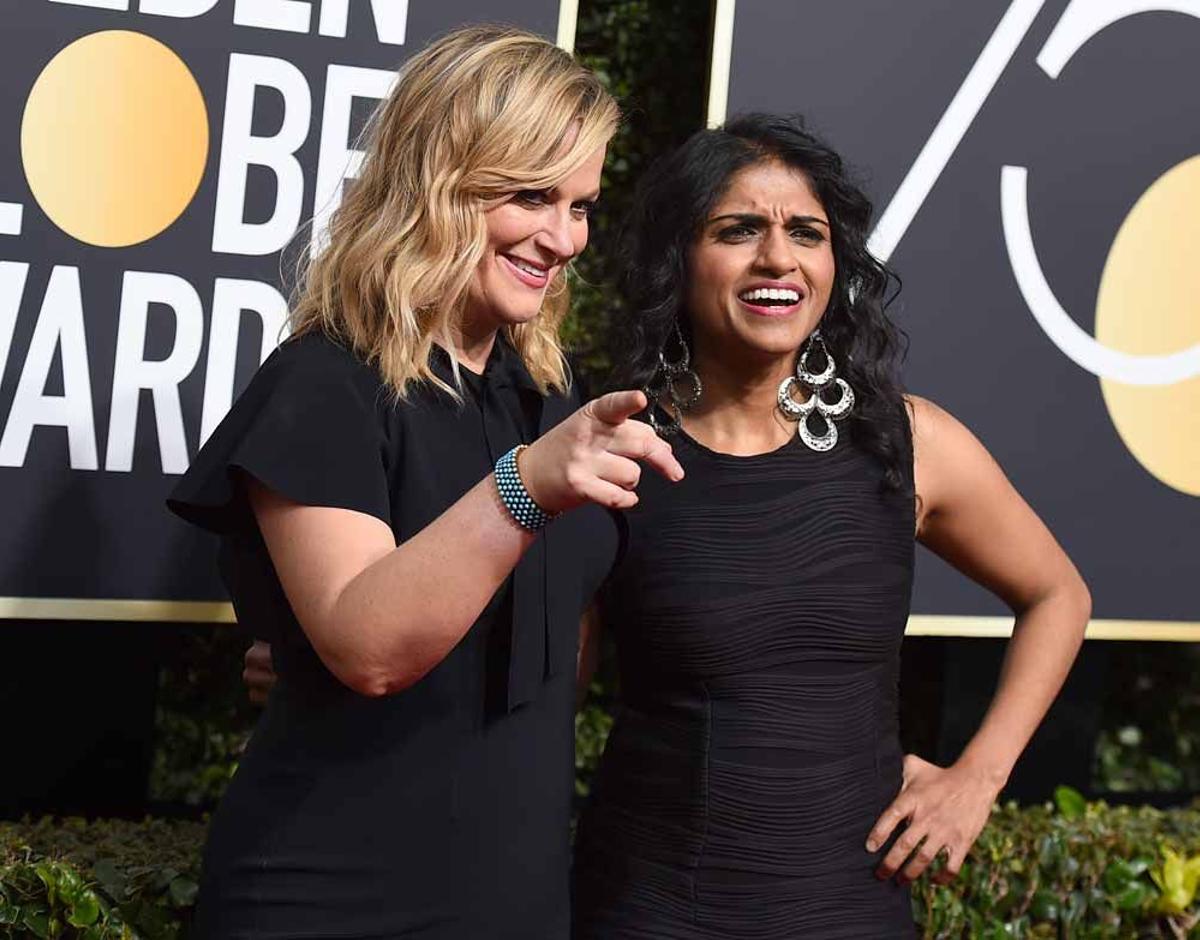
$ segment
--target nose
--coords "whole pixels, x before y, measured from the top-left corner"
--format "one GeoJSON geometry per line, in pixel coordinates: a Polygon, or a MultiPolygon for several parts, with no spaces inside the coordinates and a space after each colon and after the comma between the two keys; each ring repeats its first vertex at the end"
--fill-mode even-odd
{"type": "Polygon", "coordinates": [[[543,248],[554,253],[559,261],[563,261],[571,258],[576,254],[575,243],[572,233],[572,222],[569,206],[561,210],[554,211],[546,214],[545,223],[538,235],[537,242],[543,248]]]}
{"type": "Polygon", "coordinates": [[[791,244],[785,232],[773,227],[766,232],[759,244],[760,248],[757,263],[765,273],[777,277],[794,271],[798,264],[791,244]]]}

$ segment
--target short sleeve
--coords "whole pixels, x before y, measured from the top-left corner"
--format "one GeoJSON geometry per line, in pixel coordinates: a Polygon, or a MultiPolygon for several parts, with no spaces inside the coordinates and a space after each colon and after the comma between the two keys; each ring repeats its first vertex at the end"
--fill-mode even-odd
{"type": "Polygon", "coordinates": [[[375,371],[322,334],[311,334],[286,342],[269,357],[204,446],[166,501],[169,509],[187,521],[220,534],[242,529],[253,522],[235,471],[247,473],[278,494],[304,505],[344,508],[366,513],[392,524],[386,463],[387,441],[380,409],[388,396],[375,371]]]}

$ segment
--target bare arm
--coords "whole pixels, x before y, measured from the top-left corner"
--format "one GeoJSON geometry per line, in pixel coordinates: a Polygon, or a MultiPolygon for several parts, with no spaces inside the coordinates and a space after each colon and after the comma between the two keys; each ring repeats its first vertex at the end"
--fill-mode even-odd
{"type": "Polygon", "coordinates": [[[881,875],[892,875],[922,840],[926,840],[903,871],[905,879],[916,878],[944,846],[949,852],[948,874],[956,873],[1014,765],[1062,685],[1081,644],[1090,613],[1090,595],[1074,565],[977,439],[959,422],[931,402],[912,398],[919,541],[1006,602],[1017,617],[1006,652],[998,687],[981,726],[952,768],[940,769],[911,755],[906,759],[904,788],[869,836],[869,845],[880,846],[899,822],[906,818],[910,824],[881,865],[881,875]]]}
{"type": "Polygon", "coordinates": [[[247,486],[255,514],[291,607],[322,662],[345,684],[366,695],[382,695],[403,689],[417,681],[450,652],[533,541],[534,535],[516,524],[500,501],[491,477],[484,479],[424,529],[397,547],[389,526],[373,516],[349,510],[302,505],[283,498],[251,479],[247,486]]]}
{"type": "MultiPolygon", "coordinates": [[[[535,537],[515,523],[500,499],[490,474],[426,527],[397,547],[389,525],[373,516],[349,510],[297,504],[249,479],[246,490],[286,596],[314,650],[333,674],[350,687],[366,695],[384,695],[409,687],[440,662],[461,639],[535,537]]],[[[673,480],[684,475],[667,446],[646,425],[627,419],[646,402],[641,392],[623,392],[590,403],[522,453],[520,469],[532,496],[548,512],[566,511],[589,500],[620,509],[634,504],[642,459],[673,480]]]]}

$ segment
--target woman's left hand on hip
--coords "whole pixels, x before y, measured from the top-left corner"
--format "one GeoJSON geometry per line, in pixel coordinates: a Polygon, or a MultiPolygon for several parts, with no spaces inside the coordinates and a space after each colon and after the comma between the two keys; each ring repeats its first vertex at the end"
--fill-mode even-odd
{"type": "Polygon", "coordinates": [[[1000,787],[992,778],[962,763],[943,768],[910,753],[904,757],[902,789],[876,822],[867,839],[867,850],[873,853],[886,844],[901,823],[907,823],[877,869],[877,878],[886,879],[898,874],[898,880],[903,884],[917,879],[941,853],[947,856],[945,868],[935,877],[944,884],[957,875],[965,858],[987,821],[1000,787]]]}

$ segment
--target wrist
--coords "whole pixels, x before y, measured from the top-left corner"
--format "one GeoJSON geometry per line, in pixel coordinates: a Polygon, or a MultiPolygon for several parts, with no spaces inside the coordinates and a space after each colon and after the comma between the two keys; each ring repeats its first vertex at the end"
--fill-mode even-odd
{"type": "Polygon", "coordinates": [[[501,502],[515,521],[526,530],[536,532],[550,522],[558,514],[547,510],[532,495],[519,461],[523,452],[527,450],[527,445],[519,445],[504,454],[495,465],[494,478],[501,502]]]}
{"type": "Polygon", "coordinates": [[[530,498],[543,512],[552,517],[561,513],[565,507],[555,503],[548,493],[541,471],[541,451],[536,440],[533,444],[520,446],[515,457],[515,465],[526,492],[530,498]]]}
{"type": "Polygon", "coordinates": [[[956,767],[978,780],[983,785],[989,788],[998,796],[1008,781],[1012,768],[1012,764],[992,756],[976,753],[969,746],[955,763],[956,767]]]}

